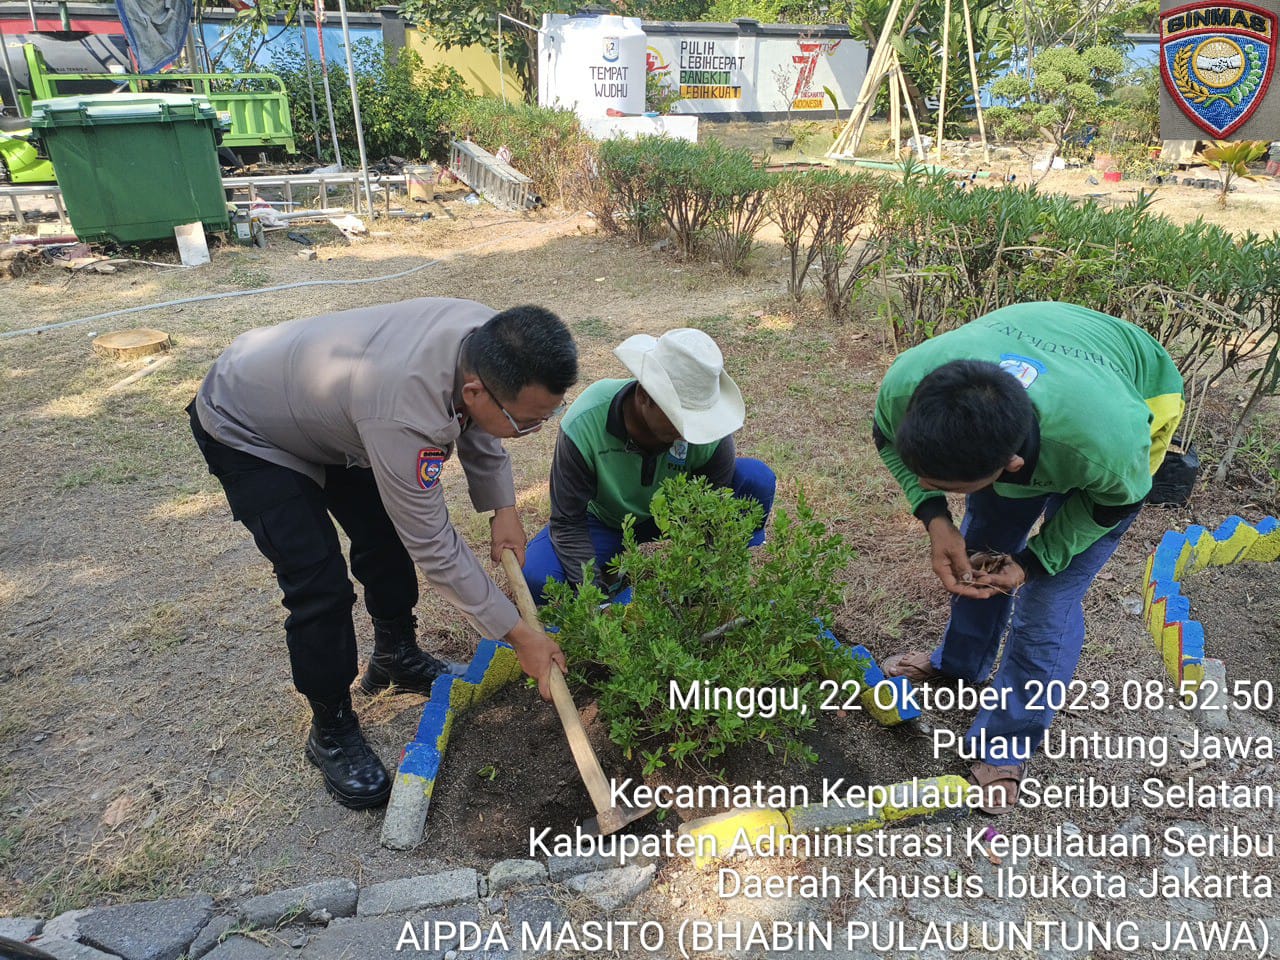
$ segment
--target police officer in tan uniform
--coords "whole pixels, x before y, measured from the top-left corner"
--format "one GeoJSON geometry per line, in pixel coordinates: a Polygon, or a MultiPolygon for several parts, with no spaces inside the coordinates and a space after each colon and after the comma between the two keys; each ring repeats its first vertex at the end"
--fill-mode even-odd
{"type": "Polygon", "coordinates": [[[385,803],[392,784],[385,768],[363,738],[348,691],[358,669],[352,610],[355,598],[331,515],[351,539],[350,570],[361,583],[374,628],[374,651],[360,684],[370,694],[391,685],[426,694],[437,675],[462,669],[423,653],[416,641],[417,568],[485,636],[506,639],[545,697],[550,663],[565,664],[558,644],[527,626],[450,523],[441,485],[442,466],[456,451],[476,511],[492,511],[492,560],[510,547],[523,563],[526,538],[517,514],[510,461],[500,440],[534,432],[562,409],[564,394],[577,378],[577,351],[568,329],[553,313],[536,306],[521,306],[500,313],[473,301],[430,298],[334,313],[245,332],[214,362],[189,410],[195,440],[225,491],[233,516],[247,527],[274,568],[288,612],[285,629],[295,687],[308,698],[314,714],[305,754],[322,770],[327,790],[346,806],[361,809],[385,803]]]}

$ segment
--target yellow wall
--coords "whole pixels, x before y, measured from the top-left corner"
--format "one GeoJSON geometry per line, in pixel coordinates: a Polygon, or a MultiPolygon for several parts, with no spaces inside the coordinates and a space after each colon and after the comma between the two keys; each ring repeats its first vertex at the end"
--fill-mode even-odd
{"type": "MultiPolygon", "coordinates": [[[[480,46],[443,48],[432,38],[410,25],[406,31],[406,44],[421,56],[425,66],[429,68],[441,64],[451,66],[461,74],[473,92],[480,95],[498,96],[501,92],[497,55],[480,46]]],[[[504,70],[507,99],[518,102],[523,99],[523,86],[508,64],[504,70]]],[[[511,39],[515,42],[522,42],[522,37],[514,34],[511,39]]]]}

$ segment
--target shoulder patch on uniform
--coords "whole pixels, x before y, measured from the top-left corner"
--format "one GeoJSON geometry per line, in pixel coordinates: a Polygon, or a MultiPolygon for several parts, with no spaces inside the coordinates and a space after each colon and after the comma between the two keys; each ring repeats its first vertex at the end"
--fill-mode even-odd
{"type": "Polygon", "coordinates": [[[1045,369],[1042,363],[1028,358],[1012,354],[1003,354],[999,363],[1000,368],[1014,376],[1024,388],[1029,388],[1045,369]]]}
{"type": "Polygon", "coordinates": [[[430,489],[437,485],[440,479],[447,454],[443,449],[436,447],[429,447],[419,450],[417,464],[417,478],[421,489],[430,489]]]}

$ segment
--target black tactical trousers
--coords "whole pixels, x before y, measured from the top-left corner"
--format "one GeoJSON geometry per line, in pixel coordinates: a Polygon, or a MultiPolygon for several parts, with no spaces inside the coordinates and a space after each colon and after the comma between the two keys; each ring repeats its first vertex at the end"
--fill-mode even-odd
{"type": "Polygon", "coordinates": [[[352,609],[355,597],[332,517],[351,539],[350,570],[364,587],[366,608],[373,618],[392,619],[411,613],[418,600],[417,572],[382,504],[371,469],[327,466],[323,488],[304,474],[233,449],[210,436],[200,424],[193,403],[187,407],[193,434],[211,472],[223,486],[233,517],[249,529],[260,552],[272,563],[286,609],[285,632],[295,686],[305,696],[332,704],[346,695],[358,668],[352,609]]]}

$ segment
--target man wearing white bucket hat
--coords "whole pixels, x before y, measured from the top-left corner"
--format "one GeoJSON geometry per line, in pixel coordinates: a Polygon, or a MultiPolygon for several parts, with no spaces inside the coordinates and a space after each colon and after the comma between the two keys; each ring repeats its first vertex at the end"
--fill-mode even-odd
{"type": "MultiPolygon", "coordinates": [[[[551,521],[529,543],[523,570],[532,595],[541,604],[546,579],[580,584],[584,564],[594,564],[596,583],[606,589],[617,587],[606,566],[622,549],[622,526],[625,515],[635,516],[637,538],[642,542],[658,537],[648,506],[661,481],[678,473],[707,477],[712,484],[732,489],[735,496],[759,501],[768,519],[777,480],[772,470],[758,459],[738,458],[732,434],[743,425],[745,409],[740,389],[724,370],[723,355],[714,340],[701,330],[680,327],[655,338],[646,334],[631,336],[613,351],[632,374],[634,379],[608,379],[591,384],[573,403],[562,419],[550,477],[551,521]]],[[[764,541],[763,522],[750,541],[755,545],[764,541]]]]}

